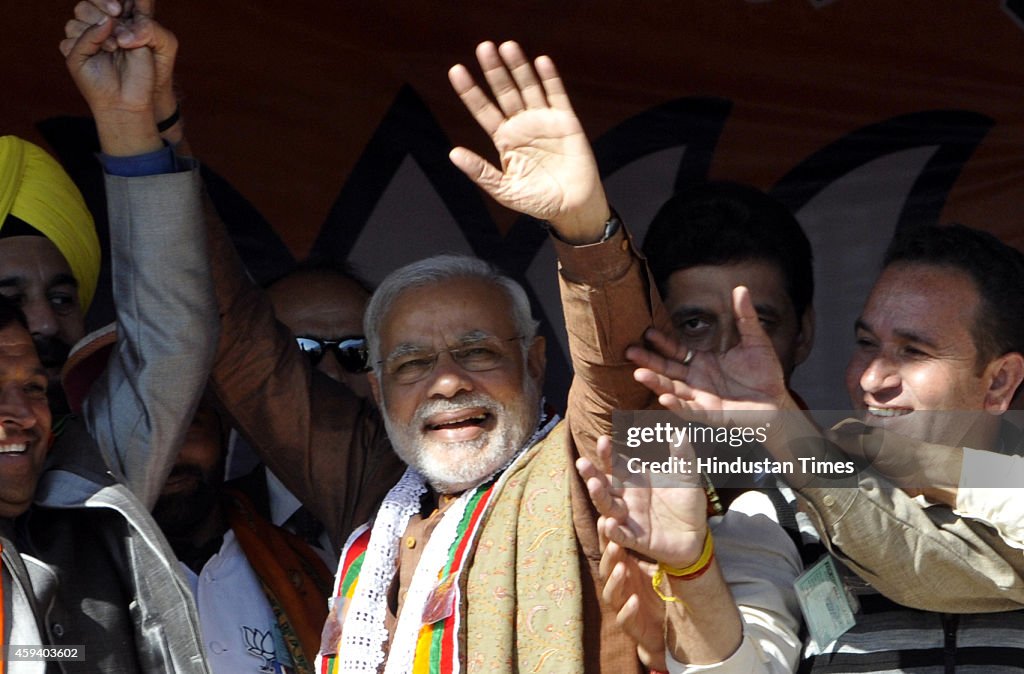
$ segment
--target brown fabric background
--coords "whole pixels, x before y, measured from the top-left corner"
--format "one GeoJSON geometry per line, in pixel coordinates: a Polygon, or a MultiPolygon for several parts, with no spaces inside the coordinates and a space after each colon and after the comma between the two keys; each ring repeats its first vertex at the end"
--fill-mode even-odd
{"type": "MultiPolygon", "coordinates": [[[[496,231],[470,245],[485,257],[497,250],[517,219],[481,198],[476,211],[433,214],[405,188],[397,201],[385,191],[399,172],[396,163],[373,162],[357,183],[363,204],[339,198],[369,151],[378,157],[382,146],[401,156],[403,142],[436,134],[434,147],[416,157],[418,184],[441,191],[458,179],[445,173],[443,146],[452,141],[485,151],[489,144],[447,86],[446,69],[455,62],[471,62],[474,45],[482,39],[519,39],[531,54],[548,53],[556,60],[589,135],[597,141],[627,120],[679,99],[709,98],[723,105],[700,142],[687,144],[687,159],[697,146],[707,157],[666,178],[649,177],[662,145],[603,148],[602,167],[619,169],[619,187],[610,190],[633,229],[643,230],[657,203],[683,177],[725,178],[754,183],[789,202],[811,234],[819,264],[819,327],[835,324],[837,333],[818,337],[820,358],[842,364],[845,352],[824,353],[832,342],[850,342],[850,327],[881,250],[894,228],[924,221],[958,221],[988,229],[1015,245],[1024,246],[1024,56],[1024,1],[766,0],[498,2],[337,2],[272,3],[260,0],[163,0],[157,14],[180,38],[179,80],[189,136],[198,155],[247,199],[281,236],[285,258],[311,251],[334,205],[343,243],[320,241],[320,248],[357,257],[373,280],[423,247],[374,259],[364,251],[405,232],[442,231],[455,220],[464,230],[483,227],[496,231]],[[370,143],[404,93],[421,106],[419,117],[392,120],[409,138],[375,147],[370,143]],[[941,177],[910,175],[943,143],[919,140],[921,136],[959,138],[960,149],[938,161],[941,177]],[[377,244],[347,241],[376,217],[377,244]],[[840,299],[836,315],[820,316],[823,297],[840,299]],[[930,118],[936,111],[960,115],[947,125],[930,118]],[[858,210],[888,200],[888,211],[858,210]],[[863,131],[885,127],[882,142],[863,131]],[[851,284],[845,280],[858,269],[866,280],[851,284]],[[904,199],[918,189],[925,203],[904,199]],[[802,197],[795,185],[812,185],[802,197]]],[[[86,114],[56,48],[73,5],[70,1],[7,2],[2,58],[0,130],[46,143],[38,123],[57,116],[86,114]]],[[[506,263],[522,273],[552,321],[553,282],[530,276],[540,243],[527,236],[506,263]]],[[[844,400],[842,394],[797,384],[813,407],[844,400]]],[[[834,367],[807,365],[807,379],[835,379],[834,367]]]]}

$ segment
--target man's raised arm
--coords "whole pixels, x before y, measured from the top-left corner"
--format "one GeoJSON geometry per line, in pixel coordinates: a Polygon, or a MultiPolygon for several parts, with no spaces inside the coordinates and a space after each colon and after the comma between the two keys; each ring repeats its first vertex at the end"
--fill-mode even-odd
{"type": "MultiPolygon", "coordinates": [[[[173,173],[174,157],[163,145],[155,122],[154,85],[159,76],[158,59],[173,61],[176,48],[174,37],[151,18],[152,2],[138,1],[134,20],[123,25],[108,16],[91,25],[76,18],[65,28],[67,37],[60,46],[70,73],[95,116],[106,173],[111,241],[113,291],[117,314],[117,345],[102,377],[91,386],[83,411],[90,430],[112,468],[122,475],[142,502],[151,507],[162,488],[205,385],[218,334],[199,200],[176,197],[197,193],[197,178],[189,172],[173,173]],[[170,170],[167,180],[175,185],[173,194],[150,194],[150,177],[142,176],[154,163],[170,170]]],[[[76,15],[94,6],[80,3],[76,15]]]]}
{"type": "Polygon", "coordinates": [[[632,366],[624,356],[627,345],[641,341],[644,330],[653,324],[666,328],[671,324],[648,280],[646,269],[608,203],[593,152],[550,57],[540,56],[531,64],[517,43],[508,41],[498,46],[486,41],[477,47],[477,58],[494,98],[488,96],[461,64],[448,71],[452,86],[482,128],[489,134],[499,155],[501,170],[466,148],[456,147],[449,156],[462,171],[502,205],[548,223],[560,263],[560,281],[575,375],[570,395],[567,415],[576,445],[585,452],[594,447],[599,436],[611,432],[611,414],[614,409],[644,409],[654,401],[651,394],[632,380],[632,366]]]}

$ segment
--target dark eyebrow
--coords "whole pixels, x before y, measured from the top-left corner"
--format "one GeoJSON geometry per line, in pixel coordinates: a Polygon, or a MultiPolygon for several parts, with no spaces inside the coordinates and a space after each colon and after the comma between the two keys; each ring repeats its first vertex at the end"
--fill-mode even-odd
{"type": "Polygon", "coordinates": [[[935,350],[940,346],[929,338],[917,333],[905,330],[896,330],[895,334],[905,341],[921,344],[935,350]]]}
{"type": "MultiPolygon", "coordinates": [[[[918,333],[904,329],[895,329],[894,334],[904,341],[921,344],[930,348],[935,349],[940,348],[933,340],[918,333]]],[[[860,317],[855,322],[855,330],[863,330],[874,335],[875,333],[869,324],[860,317]]]]}
{"type": "MultiPolygon", "coordinates": [[[[58,286],[65,285],[69,285],[77,289],[79,285],[77,279],[71,274],[62,272],[57,274],[50,279],[47,284],[48,289],[58,286]]],[[[24,286],[25,280],[25,276],[8,276],[0,278],[0,288],[20,288],[24,286]]]]}
{"type": "Polygon", "coordinates": [[[671,317],[690,317],[696,315],[711,315],[714,313],[706,307],[695,305],[683,305],[671,312],[671,317]]]}
{"type": "Polygon", "coordinates": [[[764,304],[755,305],[756,314],[777,319],[781,317],[781,313],[775,306],[764,304]]]}
{"type": "Polygon", "coordinates": [[[63,285],[70,285],[75,288],[79,286],[77,279],[72,274],[66,273],[59,273],[51,278],[47,284],[47,288],[63,285]]]}

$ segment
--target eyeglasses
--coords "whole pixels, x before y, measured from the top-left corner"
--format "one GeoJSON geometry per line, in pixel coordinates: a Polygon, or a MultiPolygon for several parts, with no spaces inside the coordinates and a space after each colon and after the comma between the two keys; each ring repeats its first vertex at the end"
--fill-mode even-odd
{"type": "Polygon", "coordinates": [[[311,337],[297,337],[296,341],[301,351],[305,353],[313,367],[318,365],[328,351],[332,351],[340,366],[347,372],[355,374],[368,372],[370,368],[368,364],[368,353],[365,336],[351,336],[334,340],[322,339],[311,337]]]}
{"type": "Polygon", "coordinates": [[[433,371],[441,353],[448,353],[456,364],[464,370],[472,372],[481,372],[497,369],[509,358],[507,343],[522,340],[522,335],[504,339],[488,336],[462,343],[458,346],[435,351],[403,350],[378,363],[383,365],[385,373],[393,378],[400,384],[410,384],[423,380],[433,371]]]}

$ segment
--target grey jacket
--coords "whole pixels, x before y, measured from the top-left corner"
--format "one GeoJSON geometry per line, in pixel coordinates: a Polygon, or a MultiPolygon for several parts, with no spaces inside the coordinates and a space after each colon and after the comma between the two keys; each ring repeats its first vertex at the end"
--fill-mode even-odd
{"type": "Polygon", "coordinates": [[[86,661],[61,663],[66,672],[207,672],[195,604],[175,556],[149,512],[175,460],[201,396],[216,347],[218,319],[211,286],[196,171],[165,176],[133,178],[107,177],[114,296],[117,304],[118,341],[105,372],[93,386],[84,404],[82,420],[72,418],[57,439],[38,487],[35,504],[18,525],[18,549],[39,561],[28,564],[36,602],[37,621],[48,643],[84,646],[86,661]],[[148,182],[160,179],[166,198],[154,201],[148,182]]]}

